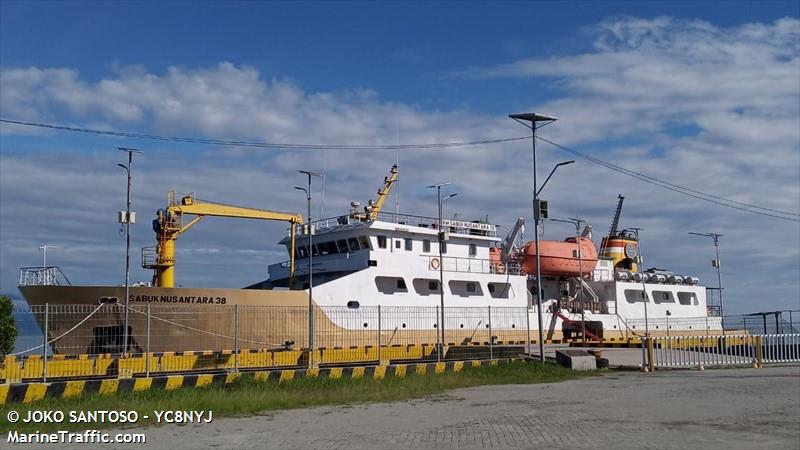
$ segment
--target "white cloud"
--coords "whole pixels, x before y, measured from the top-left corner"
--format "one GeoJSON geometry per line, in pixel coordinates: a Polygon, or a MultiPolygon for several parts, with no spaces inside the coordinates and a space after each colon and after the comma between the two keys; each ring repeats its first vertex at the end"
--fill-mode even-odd
{"type": "MultiPolygon", "coordinates": [[[[598,156],[637,171],[740,201],[791,211],[800,210],[800,67],[798,61],[798,21],[790,19],[723,29],[699,21],[623,18],[602,23],[593,30],[595,50],[591,53],[522,60],[495,67],[475,68],[463,72],[486,83],[499,76],[554,81],[562,93],[552,100],[530,107],[559,115],[561,120],[541,132],[550,139],[582,149],[599,149],[598,156]],[[602,142],[613,140],[623,143],[609,150],[602,142]]],[[[522,135],[526,131],[509,120],[473,111],[432,111],[409,105],[382,101],[376,92],[355,87],[343,92],[309,92],[289,79],[266,79],[258,69],[226,63],[199,69],[173,67],[157,75],[140,66],[124,68],[100,81],[88,82],[72,68],[3,68],[0,74],[0,105],[4,117],[176,135],[305,143],[360,144],[402,143],[447,142],[522,135]]],[[[554,176],[543,195],[551,200],[554,216],[581,214],[592,222],[598,235],[604,233],[618,193],[627,195],[622,224],[644,226],[644,248],[653,264],[699,274],[711,284],[711,244],[688,237],[686,231],[722,231],[728,299],[737,311],[795,306],[800,274],[800,230],[795,222],[778,221],[714,206],[665,191],[580,160],[554,176]]],[[[72,277],[95,283],[118,281],[124,252],[112,214],[123,206],[124,178],[114,166],[120,159],[115,138],[98,140],[98,148],[109,148],[108,153],[71,151],[69,157],[45,147],[26,154],[20,148],[38,147],[39,136],[24,137],[30,129],[0,126],[0,253],[2,290],[12,290],[17,266],[38,263],[36,249],[44,240],[64,246],[52,256],[69,267],[72,277]]],[[[195,191],[205,199],[285,211],[304,210],[304,201],[291,187],[304,181],[294,171],[301,167],[327,170],[326,215],[342,214],[350,200],[366,201],[374,192],[395,156],[393,151],[303,151],[218,148],[147,143],[148,151],[138,159],[135,197],[140,219],[134,234],[135,248],[152,244],[147,218],[164,203],[166,190],[195,191]]],[[[433,215],[436,202],[424,185],[450,179],[460,195],[446,207],[472,219],[487,214],[499,224],[510,225],[517,216],[530,216],[530,144],[523,141],[483,148],[412,151],[401,153],[401,210],[433,215]]],[[[266,264],[284,258],[276,243],[285,231],[283,225],[208,219],[180,240],[178,276],[184,285],[246,285],[265,277],[266,264]]],[[[555,162],[573,157],[540,144],[540,173],[543,177],[555,162]]],[[[545,236],[558,239],[571,232],[570,228],[548,223],[545,236]]]]}

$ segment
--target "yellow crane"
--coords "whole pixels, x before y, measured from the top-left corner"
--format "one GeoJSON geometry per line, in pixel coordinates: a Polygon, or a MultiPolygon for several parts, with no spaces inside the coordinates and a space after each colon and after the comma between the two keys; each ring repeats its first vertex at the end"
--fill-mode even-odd
{"type": "Polygon", "coordinates": [[[388,197],[392,187],[398,179],[398,168],[397,164],[393,164],[390,171],[390,175],[384,178],[384,183],[381,189],[378,190],[377,194],[378,196],[376,201],[370,200],[364,212],[354,211],[351,212],[351,217],[356,220],[362,221],[373,220],[377,220],[379,214],[388,197]]]}
{"type": "Polygon", "coordinates": [[[288,213],[241,207],[198,200],[191,194],[181,198],[180,202],[176,202],[174,190],[168,194],[168,205],[166,209],[159,210],[156,218],[153,222],[153,228],[156,233],[157,243],[156,247],[147,247],[142,249],[142,267],[154,270],[154,284],[158,287],[174,287],[175,271],[175,240],[191,227],[207,216],[285,221],[290,223],[290,277],[293,281],[295,269],[295,249],[296,225],[302,225],[304,221],[301,213],[288,213]],[[183,224],[183,215],[192,215],[197,216],[187,223],[183,224]]]}

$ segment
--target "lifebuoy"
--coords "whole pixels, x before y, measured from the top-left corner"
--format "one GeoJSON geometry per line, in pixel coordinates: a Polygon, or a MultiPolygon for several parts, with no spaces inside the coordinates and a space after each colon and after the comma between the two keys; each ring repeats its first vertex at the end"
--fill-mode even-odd
{"type": "Polygon", "coordinates": [[[430,264],[433,269],[439,269],[440,265],[440,262],[438,258],[432,258],[430,264]]]}

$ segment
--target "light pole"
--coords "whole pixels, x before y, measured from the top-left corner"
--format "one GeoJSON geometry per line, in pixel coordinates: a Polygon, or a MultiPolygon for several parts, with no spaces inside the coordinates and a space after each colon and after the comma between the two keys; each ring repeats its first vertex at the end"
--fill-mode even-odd
{"type": "Polygon", "coordinates": [[[637,242],[637,258],[638,262],[637,267],[640,274],[642,283],[643,291],[644,308],[645,324],[645,333],[646,337],[649,337],[648,308],[648,303],[649,303],[646,290],[646,285],[644,272],[643,265],[643,259],[641,249],[641,243],[639,237],[639,231],[645,230],[642,228],[633,227],[635,228],[628,228],[635,233],[635,237],[637,242]]]}
{"type": "Polygon", "coordinates": [[[722,234],[714,233],[703,233],[689,232],[688,234],[699,236],[708,237],[713,239],[716,252],[716,259],[714,260],[712,265],[716,267],[718,275],[718,287],[720,307],[720,312],[722,332],[724,337],[725,332],[724,321],[724,313],[723,290],[721,279],[721,267],[719,253],[719,243],[718,245],[719,237],[723,236],[722,234]]]}
{"type": "Polygon", "coordinates": [[[127,164],[116,164],[126,170],[127,176],[127,184],[126,207],[124,214],[120,214],[120,223],[125,223],[126,233],[126,252],[125,275],[125,302],[123,340],[123,352],[127,354],[129,339],[129,309],[130,285],[129,281],[130,275],[130,250],[131,238],[130,225],[135,222],[135,212],[131,212],[132,201],[131,197],[132,169],[133,153],[140,154],[144,152],[133,148],[117,147],[121,151],[126,152],[128,157],[127,164]]]}
{"type": "Polygon", "coordinates": [[[440,310],[439,324],[440,342],[440,347],[437,353],[441,359],[444,347],[445,338],[444,315],[444,296],[443,273],[443,248],[445,240],[445,233],[442,228],[443,210],[443,202],[458,195],[457,193],[450,194],[443,198],[441,196],[441,188],[452,183],[447,182],[426,186],[429,188],[437,188],[438,218],[438,236],[439,270],[440,310]]]}
{"type": "Polygon", "coordinates": [[[59,248],[54,245],[44,244],[38,248],[43,252],[43,263],[42,265],[44,281],[47,284],[53,283],[55,278],[55,273],[50,274],[52,273],[47,267],[46,259],[47,249],[50,248],[59,248]]]}
{"type": "MultiPolygon", "coordinates": [[[[533,211],[535,243],[536,247],[537,273],[536,281],[537,289],[537,299],[538,327],[540,362],[545,363],[544,347],[543,320],[541,303],[542,295],[539,249],[539,233],[538,229],[539,215],[537,210],[538,202],[537,166],[536,149],[536,130],[557,120],[556,117],[533,112],[535,113],[528,113],[512,114],[508,116],[514,120],[530,129],[532,133],[533,169],[533,211]]],[[[532,307],[529,303],[528,308],[532,307]]]]}
{"type": "Polygon", "coordinates": [[[321,173],[302,170],[298,170],[299,173],[307,175],[307,188],[297,187],[293,187],[306,193],[307,201],[307,232],[309,244],[308,249],[308,307],[309,337],[309,367],[314,367],[314,322],[312,293],[313,285],[313,228],[311,216],[312,186],[312,177],[321,177],[321,173]]]}

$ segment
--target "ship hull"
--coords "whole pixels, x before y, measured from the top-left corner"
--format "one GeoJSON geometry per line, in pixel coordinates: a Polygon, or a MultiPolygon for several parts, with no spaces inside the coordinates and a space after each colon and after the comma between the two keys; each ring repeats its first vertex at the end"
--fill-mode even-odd
{"type": "MultiPolygon", "coordinates": [[[[308,291],[288,291],[249,289],[215,289],[130,287],[128,315],[129,345],[126,351],[135,353],[158,352],[217,351],[295,348],[308,348],[308,291]]],[[[94,354],[119,353],[123,351],[125,308],[124,303],[102,304],[99,299],[124,298],[124,286],[19,286],[41,328],[45,329],[44,310],[46,304],[48,313],[47,327],[51,350],[57,354],[94,354]]],[[[416,307],[385,307],[381,316],[377,307],[365,307],[355,310],[346,307],[320,306],[314,301],[314,348],[374,347],[379,343],[384,346],[435,346],[439,339],[435,324],[438,320],[435,308],[423,309],[416,307]]],[[[529,319],[527,308],[515,308],[513,316],[496,311],[496,328],[488,326],[487,318],[474,313],[449,312],[446,318],[445,340],[448,345],[522,344],[534,336],[527,329],[529,319]]],[[[549,339],[561,339],[561,329],[555,326],[549,339]]]]}

